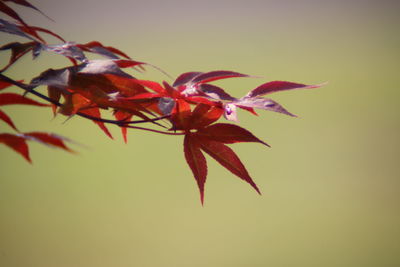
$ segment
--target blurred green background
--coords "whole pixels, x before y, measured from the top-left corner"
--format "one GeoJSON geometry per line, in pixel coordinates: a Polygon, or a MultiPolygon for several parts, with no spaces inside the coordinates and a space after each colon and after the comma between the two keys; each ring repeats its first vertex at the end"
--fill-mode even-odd
{"type": "MultiPolygon", "coordinates": [[[[5,146],[0,146],[0,267],[169,266],[353,266],[400,266],[400,188],[399,151],[400,116],[398,107],[399,91],[400,3],[396,1],[140,1],[125,0],[103,1],[88,0],[72,1],[31,0],[35,5],[57,22],[52,22],[29,9],[15,7],[28,23],[51,29],[69,40],[82,43],[95,40],[117,47],[135,59],[153,63],[175,76],[187,71],[231,70],[264,77],[260,79],[235,79],[218,83],[238,98],[259,84],[272,80],[283,80],[311,84],[329,81],[328,85],[316,90],[281,92],[271,97],[301,118],[296,119],[269,112],[261,112],[258,118],[242,112],[240,124],[271,145],[271,150],[256,144],[239,144],[231,146],[239,155],[263,193],[261,197],[250,187],[210,159],[205,205],[201,206],[197,187],[183,156],[182,138],[130,130],[128,146],[124,144],[118,128],[111,128],[116,140],[110,140],[92,123],[76,117],[65,123],[62,116],[52,119],[51,110],[18,106],[4,108],[22,131],[40,130],[62,134],[88,147],[73,146],[80,154],[74,155],[31,143],[32,166],[5,146]]],[[[47,54],[33,62],[27,57],[6,73],[12,77],[27,80],[48,68],[62,67],[68,63],[62,57],[47,54]]],[[[151,69],[139,77],[161,81],[168,78],[151,69]]],[[[1,34],[2,44],[16,38],[1,34]]],[[[0,132],[10,132],[4,124],[0,124],[0,132]]],[[[3,52],[0,59],[4,63],[9,55],[3,52]]]]}

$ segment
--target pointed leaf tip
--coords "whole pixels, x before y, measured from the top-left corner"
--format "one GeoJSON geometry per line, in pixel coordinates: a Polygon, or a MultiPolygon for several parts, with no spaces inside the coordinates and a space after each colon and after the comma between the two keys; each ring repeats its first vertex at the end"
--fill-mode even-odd
{"type": "Polygon", "coordinates": [[[204,194],[205,184],[207,176],[207,165],[206,160],[203,154],[200,149],[200,146],[195,136],[189,133],[185,135],[184,142],[184,153],[186,161],[190,168],[193,174],[198,186],[200,193],[200,200],[202,205],[204,205],[204,194]]]}

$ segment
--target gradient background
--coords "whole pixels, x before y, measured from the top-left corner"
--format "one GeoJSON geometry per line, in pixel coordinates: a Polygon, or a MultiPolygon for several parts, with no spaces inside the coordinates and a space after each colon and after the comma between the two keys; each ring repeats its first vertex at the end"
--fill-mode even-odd
{"type": "MultiPolygon", "coordinates": [[[[104,1],[89,0],[71,1],[31,0],[33,4],[55,19],[55,24],[27,8],[16,8],[28,23],[49,28],[69,40],[83,43],[94,39],[119,48],[135,59],[156,64],[174,76],[187,71],[231,70],[266,77],[259,79],[235,79],[218,83],[238,98],[259,84],[272,80],[284,80],[313,84],[328,81],[328,85],[316,90],[283,92],[272,97],[301,118],[296,119],[269,112],[261,112],[258,118],[241,112],[241,125],[272,145],[271,150],[256,144],[238,144],[233,146],[262,191],[261,197],[248,185],[235,177],[210,159],[205,208],[200,205],[198,190],[182,152],[182,138],[130,130],[128,145],[123,144],[118,128],[111,128],[116,140],[110,140],[91,122],[76,117],[65,123],[61,116],[53,120],[49,110],[29,107],[5,107],[22,131],[40,130],[59,133],[87,146],[74,146],[80,155],[73,155],[31,143],[32,166],[4,146],[0,146],[0,267],[169,266],[352,266],[400,266],[400,175],[399,159],[400,141],[399,86],[400,6],[398,1],[141,1],[124,0],[104,1]]],[[[48,68],[62,67],[67,63],[62,57],[46,54],[33,63],[28,56],[7,73],[14,78],[27,80],[48,68]]],[[[142,78],[161,81],[165,77],[150,69],[142,78]]],[[[4,43],[15,39],[2,33],[4,43]]],[[[0,132],[10,131],[5,125],[0,124],[0,132]]],[[[8,55],[3,53],[0,59],[4,62],[8,55]]]]}

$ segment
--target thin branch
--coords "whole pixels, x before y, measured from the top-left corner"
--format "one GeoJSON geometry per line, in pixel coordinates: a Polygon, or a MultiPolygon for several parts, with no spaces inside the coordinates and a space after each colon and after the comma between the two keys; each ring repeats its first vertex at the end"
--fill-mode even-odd
{"type": "MultiPolygon", "coordinates": [[[[170,117],[170,115],[167,115],[158,117],[151,119],[146,120],[122,121],[106,119],[96,117],[88,115],[83,113],[77,112],[76,115],[95,121],[112,124],[114,124],[123,127],[121,126],[128,127],[124,125],[131,124],[150,122],[164,128],[166,127],[162,125],[156,122],[156,121],[164,119],[170,117]]],[[[36,96],[59,107],[63,106],[62,105],[61,103],[48,97],[48,96],[42,94],[34,90],[36,86],[31,85],[27,85],[14,80],[0,73],[0,80],[10,83],[26,91],[26,93],[31,93],[36,96]]],[[[145,129],[147,128],[142,128],[145,129]]]]}
{"type": "Polygon", "coordinates": [[[162,134],[167,135],[185,135],[185,133],[184,132],[178,133],[165,132],[152,129],[142,127],[134,126],[120,126],[126,128],[130,128],[135,129],[148,131],[162,134]]]}

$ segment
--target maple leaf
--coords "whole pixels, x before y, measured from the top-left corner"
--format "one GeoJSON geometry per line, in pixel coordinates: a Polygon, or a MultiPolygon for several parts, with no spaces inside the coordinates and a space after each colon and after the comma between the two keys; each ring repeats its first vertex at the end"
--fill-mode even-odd
{"type": "Polygon", "coordinates": [[[199,188],[201,203],[204,204],[204,187],[207,176],[207,163],[202,151],[206,153],[232,173],[248,183],[261,195],[261,192],[250,176],[244,165],[234,151],[224,144],[230,144],[240,142],[258,142],[267,145],[267,144],[256,137],[246,130],[235,125],[223,124],[215,124],[207,127],[196,132],[186,132],[184,140],[184,153],[186,161],[191,169],[199,188]]]}

